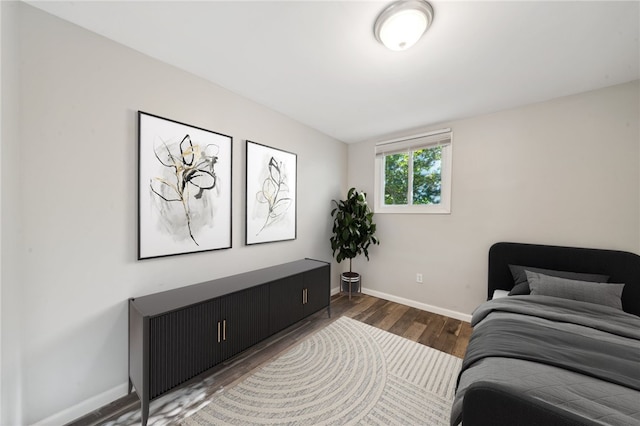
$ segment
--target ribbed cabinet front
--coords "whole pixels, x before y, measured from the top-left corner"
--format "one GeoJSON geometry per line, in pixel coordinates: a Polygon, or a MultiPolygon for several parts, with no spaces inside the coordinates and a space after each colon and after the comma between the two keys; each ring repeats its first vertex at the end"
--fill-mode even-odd
{"type": "Polygon", "coordinates": [[[142,426],[147,424],[150,401],[160,396],[306,316],[325,307],[329,307],[330,265],[324,262],[307,259],[168,291],[130,299],[129,304],[129,391],[135,390],[140,398],[142,426]]]}

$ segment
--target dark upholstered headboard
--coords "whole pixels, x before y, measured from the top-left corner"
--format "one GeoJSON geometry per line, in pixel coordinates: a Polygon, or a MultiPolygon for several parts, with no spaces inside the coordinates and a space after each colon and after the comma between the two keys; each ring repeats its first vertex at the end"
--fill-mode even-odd
{"type": "Polygon", "coordinates": [[[513,279],[508,264],[518,265],[565,271],[601,274],[610,275],[609,282],[626,284],[622,296],[622,304],[625,311],[640,316],[640,256],[627,252],[612,250],[581,248],[515,243],[509,242],[500,242],[493,245],[489,250],[488,279],[488,299],[492,296],[494,290],[499,289],[509,291],[513,286],[513,279]]]}

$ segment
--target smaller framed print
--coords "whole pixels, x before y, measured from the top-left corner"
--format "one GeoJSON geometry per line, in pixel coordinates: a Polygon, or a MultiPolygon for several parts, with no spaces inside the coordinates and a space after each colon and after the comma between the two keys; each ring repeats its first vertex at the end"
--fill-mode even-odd
{"type": "Polygon", "coordinates": [[[232,168],[232,138],[226,135],[139,111],[138,116],[139,152],[138,203],[138,260],[142,259],[231,248],[232,168]]]}
{"type": "Polygon", "coordinates": [[[297,155],[289,152],[270,147],[251,141],[246,141],[246,245],[296,239],[297,225],[297,191],[297,155]]]}

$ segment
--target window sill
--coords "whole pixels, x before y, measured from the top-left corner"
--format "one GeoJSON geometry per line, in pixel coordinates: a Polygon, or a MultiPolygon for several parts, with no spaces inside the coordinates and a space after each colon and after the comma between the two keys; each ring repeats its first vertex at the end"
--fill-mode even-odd
{"type": "Polygon", "coordinates": [[[375,214],[442,214],[446,215],[451,213],[449,206],[439,205],[435,206],[431,205],[429,206],[376,206],[375,211],[374,209],[375,214]]]}

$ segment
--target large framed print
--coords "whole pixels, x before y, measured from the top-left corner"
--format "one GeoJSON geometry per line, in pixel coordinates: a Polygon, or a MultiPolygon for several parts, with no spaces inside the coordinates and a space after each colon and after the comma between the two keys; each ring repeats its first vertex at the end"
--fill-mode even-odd
{"type": "Polygon", "coordinates": [[[138,115],[139,157],[138,199],[139,206],[138,231],[138,259],[144,259],[229,248],[231,247],[232,203],[232,137],[140,111],[138,115]]]}
{"type": "Polygon", "coordinates": [[[246,141],[246,226],[245,233],[247,245],[296,239],[297,225],[297,195],[297,154],[270,147],[251,141],[246,141]]]}

